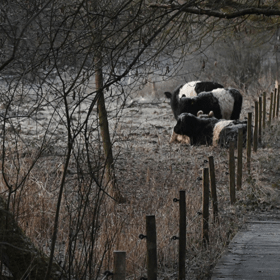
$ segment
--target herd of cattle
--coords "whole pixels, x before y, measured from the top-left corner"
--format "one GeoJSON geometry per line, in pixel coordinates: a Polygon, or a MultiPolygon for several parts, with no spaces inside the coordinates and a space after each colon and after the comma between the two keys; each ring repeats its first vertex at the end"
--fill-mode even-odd
{"type": "Polygon", "coordinates": [[[243,129],[243,143],[246,144],[247,121],[240,121],[239,119],[242,107],[243,96],[238,90],[231,88],[225,88],[220,84],[212,82],[193,81],[180,86],[172,93],[165,91],[165,96],[169,98],[172,110],[177,123],[174,128],[170,142],[181,142],[193,145],[219,145],[222,147],[228,147],[231,140],[237,143],[238,131],[239,127],[243,129]]]}

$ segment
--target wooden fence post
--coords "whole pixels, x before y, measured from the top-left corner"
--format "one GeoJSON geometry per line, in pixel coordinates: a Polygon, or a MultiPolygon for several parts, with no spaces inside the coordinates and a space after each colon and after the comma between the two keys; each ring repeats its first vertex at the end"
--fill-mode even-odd
{"type": "Polygon", "coordinates": [[[156,225],[155,216],[153,215],[148,215],[150,216],[146,216],[146,224],[147,244],[147,274],[148,280],[156,280],[157,278],[157,254],[156,233],[156,225]]]}
{"type": "Polygon", "coordinates": [[[214,161],[213,156],[209,156],[208,158],[209,160],[209,164],[210,182],[211,192],[212,200],[213,218],[214,222],[218,221],[218,205],[216,189],[216,183],[215,174],[214,161]]]}
{"type": "Polygon", "coordinates": [[[266,92],[264,92],[263,95],[263,129],[265,129],[266,125],[266,113],[267,115],[266,108],[266,92]]]}
{"type": "Polygon", "coordinates": [[[262,97],[259,97],[259,135],[258,140],[260,144],[262,140],[262,97]]]}
{"type": "Polygon", "coordinates": [[[250,174],[250,169],[251,153],[251,149],[252,133],[252,112],[249,112],[248,114],[247,131],[247,165],[248,171],[250,174]]]}
{"type": "Polygon", "coordinates": [[[243,130],[244,129],[240,128],[238,130],[238,142],[237,147],[238,151],[237,168],[237,190],[240,190],[242,186],[242,165],[243,147],[243,130]]]}
{"type": "Polygon", "coordinates": [[[271,123],[272,117],[273,101],[273,92],[271,92],[270,99],[270,103],[269,118],[269,123],[268,121],[270,127],[271,123]]]}
{"type": "Polygon", "coordinates": [[[185,266],[186,254],[186,225],[187,227],[186,220],[186,198],[185,191],[181,190],[183,191],[178,192],[180,193],[179,206],[180,217],[179,234],[179,280],[185,280],[186,278],[185,266]]]}
{"type": "Polygon", "coordinates": [[[230,141],[229,148],[229,164],[230,182],[230,200],[231,204],[234,204],[236,202],[235,189],[235,162],[234,155],[235,143],[234,141],[230,141]]]}
{"type": "Polygon", "coordinates": [[[114,251],[114,261],[113,276],[113,280],[125,280],[126,276],[126,252],[124,251],[114,251]]]}
{"type": "Polygon", "coordinates": [[[258,103],[259,102],[255,101],[255,117],[254,132],[253,150],[255,152],[257,151],[258,145],[258,114],[259,116],[258,111],[258,103]]]}
{"type": "Polygon", "coordinates": [[[273,108],[273,119],[275,119],[276,113],[276,107],[277,93],[277,88],[275,88],[274,93],[273,108]]]}
{"type": "Polygon", "coordinates": [[[206,246],[209,242],[209,173],[208,168],[204,168],[203,171],[203,183],[202,208],[202,241],[204,246],[206,246]]]}
{"type": "Polygon", "coordinates": [[[276,115],[278,118],[279,112],[279,93],[280,85],[278,85],[277,96],[277,100],[276,111],[276,115]]]}

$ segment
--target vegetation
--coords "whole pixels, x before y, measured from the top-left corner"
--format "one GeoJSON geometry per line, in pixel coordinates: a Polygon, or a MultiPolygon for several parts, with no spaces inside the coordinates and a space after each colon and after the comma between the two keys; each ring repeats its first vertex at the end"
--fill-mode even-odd
{"type": "MultiPolygon", "coordinates": [[[[161,87],[173,87],[172,83],[164,82],[175,75],[181,79],[208,78],[252,92],[252,89],[265,90],[275,78],[276,72],[270,73],[269,82],[264,83],[265,61],[261,61],[254,51],[244,57],[244,49],[249,43],[241,37],[249,31],[262,37],[251,45],[271,49],[269,43],[277,44],[279,5],[277,1],[195,1],[174,2],[133,0],[109,1],[66,0],[30,1],[2,1],[0,5],[0,75],[1,165],[1,197],[6,200],[6,209],[36,246],[49,257],[46,278],[51,279],[52,266],[58,263],[68,279],[97,279],[111,264],[112,249],[130,250],[128,270],[131,278],[144,274],[145,253],[142,242],[134,240],[144,225],[139,218],[149,211],[157,214],[163,225],[159,227],[159,259],[162,273],[176,266],[176,250],[164,245],[164,238],[177,228],[176,211],[169,197],[176,195],[178,189],[188,187],[189,201],[188,218],[192,225],[188,242],[190,258],[187,263],[195,276],[208,267],[200,265],[201,259],[208,258],[210,264],[219,254],[219,249],[215,254],[209,246],[209,255],[202,256],[200,249],[199,227],[200,189],[188,183],[195,182],[199,175],[201,153],[210,152],[212,148],[194,149],[167,145],[169,132],[161,128],[162,136],[155,135],[156,125],[141,132],[141,137],[136,133],[143,122],[134,127],[138,111],[130,104],[131,110],[127,111],[127,101],[143,90],[146,96],[150,94],[149,84],[153,84],[153,92],[161,87]],[[190,162],[183,156],[178,159],[177,151],[186,153],[194,158],[190,162]],[[134,112],[129,121],[123,119],[126,115],[134,112]],[[227,38],[236,36],[232,45],[227,38]],[[212,66],[218,58],[218,66],[213,70],[212,66]],[[227,58],[230,52],[231,64],[227,58]]],[[[213,231],[212,243],[226,244],[234,231],[231,227],[237,222],[233,217],[213,231]]],[[[1,262],[18,278],[14,270],[2,253],[1,262]]],[[[220,162],[224,162],[225,151],[217,151],[220,162]]],[[[172,116],[165,117],[165,121],[172,126],[172,116]]],[[[0,241],[6,245],[4,228],[0,241]]],[[[34,279],[30,265],[29,278],[34,279]]],[[[268,69],[278,69],[277,63],[268,69]]]]}

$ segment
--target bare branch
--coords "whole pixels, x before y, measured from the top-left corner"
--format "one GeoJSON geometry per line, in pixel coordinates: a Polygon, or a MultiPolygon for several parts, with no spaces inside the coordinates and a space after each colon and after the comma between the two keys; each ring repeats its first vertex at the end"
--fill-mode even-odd
{"type": "Polygon", "coordinates": [[[180,10],[185,13],[200,15],[206,15],[206,16],[218,18],[223,19],[232,19],[244,16],[253,15],[257,15],[257,16],[261,15],[266,16],[279,16],[280,14],[280,9],[276,8],[266,8],[268,7],[262,8],[254,7],[244,8],[234,12],[225,12],[217,10],[211,9],[205,9],[197,7],[198,8],[188,7],[184,7],[184,5],[168,4],[163,4],[153,3],[148,5],[150,6],[148,7],[176,11],[180,10]]]}

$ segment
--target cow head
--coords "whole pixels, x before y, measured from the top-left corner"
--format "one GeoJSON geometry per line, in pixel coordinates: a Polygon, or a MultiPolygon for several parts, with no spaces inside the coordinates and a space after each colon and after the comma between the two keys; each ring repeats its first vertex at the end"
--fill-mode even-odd
{"type": "Polygon", "coordinates": [[[169,99],[170,99],[170,104],[175,118],[177,121],[178,116],[180,113],[180,101],[178,96],[180,89],[182,86],[182,85],[178,87],[173,93],[169,92],[164,92],[165,96],[169,99]]]}
{"type": "Polygon", "coordinates": [[[181,113],[178,118],[177,123],[174,128],[174,132],[181,135],[186,135],[190,137],[192,137],[195,133],[198,122],[198,118],[193,115],[189,113],[181,113]]]}
{"type": "Polygon", "coordinates": [[[183,112],[187,112],[192,114],[196,116],[199,109],[197,102],[197,97],[190,98],[186,97],[182,97],[179,104],[179,109],[180,113],[183,112]]]}

